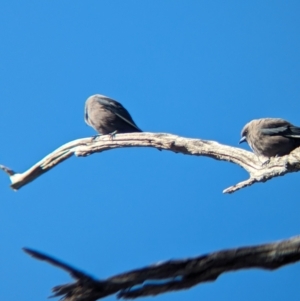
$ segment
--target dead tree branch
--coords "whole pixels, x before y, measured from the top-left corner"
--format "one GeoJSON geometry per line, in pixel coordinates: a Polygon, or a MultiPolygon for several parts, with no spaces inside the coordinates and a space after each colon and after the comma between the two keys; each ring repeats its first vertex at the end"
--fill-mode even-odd
{"type": "Polygon", "coordinates": [[[151,147],[189,155],[210,157],[214,159],[234,163],[245,169],[249,174],[249,179],[241,182],[224,190],[223,193],[232,193],[240,189],[258,182],[264,182],[278,176],[282,176],[287,173],[300,171],[300,151],[295,150],[290,154],[284,157],[272,158],[268,164],[263,165],[254,154],[239,148],[227,146],[214,141],[186,138],[170,134],[158,133],[147,133],[139,133],[117,134],[113,139],[108,135],[101,136],[96,141],[92,138],[84,138],[75,140],[63,145],[38,162],[26,171],[22,173],[17,173],[7,167],[0,165],[0,168],[8,174],[11,181],[11,188],[17,190],[35,179],[60,163],[74,155],[79,156],[86,156],[116,148],[131,147],[151,147]]]}
{"type": "Polygon", "coordinates": [[[143,268],[131,271],[108,278],[105,280],[97,280],[78,270],[62,262],[51,257],[30,249],[24,248],[25,252],[37,259],[42,260],[61,268],[69,273],[77,281],[72,283],[57,286],[52,289],[54,294],[53,297],[62,296],[62,301],[94,301],[116,293],[118,298],[129,299],[145,296],[155,295],[167,292],[190,288],[201,283],[215,280],[223,273],[242,269],[257,268],[269,270],[274,270],[285,265],[300,261],[300,235],[289,239],[272,243],[255,246],[224,250],[193,258],[178,260],[173,260],[162,262],[143,268]]]}

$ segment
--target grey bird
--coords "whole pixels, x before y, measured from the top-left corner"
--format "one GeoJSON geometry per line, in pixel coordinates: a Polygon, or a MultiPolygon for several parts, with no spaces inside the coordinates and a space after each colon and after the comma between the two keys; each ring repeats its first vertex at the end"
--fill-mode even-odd
{"type": "Polygon", "coordinates": [[[246,142],[246,141],[257,156],[267,157],[268,158],[278,156],[283,156],[290,153],[291,151],[300,146],[300,127],[295,126],[287,121],[283,119],[277,118],[263,118],[259,119],[253,120],[245,125],[241,133],[242,138],[239,143],[246,142]]]}
{"type": "Polygon", "coordinates": [[[143,132],[137,125],[136,125],[128,111],[118,102],[104,95],[97,94],[91,96],[86,100],[85,107],[85,122],[90,126],[94,128],[99,134],[104,135],[108,134],[113,135],[117,133],[143,132]]]}

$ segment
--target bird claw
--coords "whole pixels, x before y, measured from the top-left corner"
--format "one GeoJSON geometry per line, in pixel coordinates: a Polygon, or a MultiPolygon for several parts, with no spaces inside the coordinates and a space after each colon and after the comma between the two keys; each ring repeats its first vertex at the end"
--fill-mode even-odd
{"type": "Polygon", "coordinates": [[[117,131],[116,129],[115,131],[112,131],[114,132],[107,134],[110,136],[111,140],[114,140],[115,135],[116,137],[117,131]]]}
{"type": "Polygon", "coordinates": [[[265,167],[270,163],[271,160],[272,159],[264,156],[257,155],[257,157],[262,166],[265,167]]]}
{"type": "Polygon", "coordinates": [[[102,134],[98,134],[94,136],[93,136],[92,140],[93,142],[97,142],[99,138],[101,135],[102,134]]]}
{"type": "Polygon", "coordinates": [[[262,162],[262,166],[266,166],[270,163],[270,159],[265,160],[267,161],[262,162]]]}
{"type": "MultiPolygon", "coordinates": [[[[97,142],[101,136],[103,136],[102,134],[98,134],[94,136],[93,135],[92,140],[93,142],[97,142]]],[[[112,133],[106,134],[109,135],[111,140],[113,140],[117,132],[117,130],[113,131],[112,133]]]]}

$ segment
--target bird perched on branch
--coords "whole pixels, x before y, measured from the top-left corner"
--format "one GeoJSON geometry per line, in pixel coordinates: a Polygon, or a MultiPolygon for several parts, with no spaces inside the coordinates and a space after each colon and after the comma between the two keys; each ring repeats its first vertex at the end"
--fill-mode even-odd
{"type": "Polygon", "coordinates": [[[283,156],[290,153],[291,151],[300,146],[300,128],[293,125],[287,121],[279,118],[264,118],[260,119],[253,120],[245,125],[241,133],[242,138],[239,143],[245,142],[246,141],[257,156],[261,156],[269,158],[276,156],[283,156]]]}
{"type": "Polygon", "coordinates": [[[104,135],[109,134],[113,135],[117,133],[143,132],[137,125],[136,125],[128,111],[118,102],[106,96],[97,94],[91,96],[86,100],[85,107],[85,121],[88,125],[92,127],[100,134],[104,135]]]}

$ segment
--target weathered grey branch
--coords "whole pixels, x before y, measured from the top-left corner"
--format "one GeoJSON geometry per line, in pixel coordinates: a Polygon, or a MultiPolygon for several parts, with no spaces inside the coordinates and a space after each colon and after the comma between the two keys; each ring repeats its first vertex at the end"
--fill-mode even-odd
{"type": "Polygon", "coordinates": [[[263,165],[253,153],[246,151],[242,149],[221,144],[214,141],[186,138],[170,134],[158,133],[147,133],[138,133],[118,134],[112,139],[109,135],[101,136],[96,141],[92,138],[83,138],[72,141],[62,146],[51,153],[23,173],[17,173],[7,167],[0,165],[0,168],[9,175],[11,182],[11,188],[17,190],[73,155],[80,156],[87,156],[94,153],[106,151],[112,149],[126,147],[151,147],[188,155],[201,156],[206,156],[215,159],[234,163],[239,165],[249,173],[249,179],[228,188],[223,191],[225,193],[232,193],[240,189],[258,182],[264,182],[278,176],[291,172],[295,172],[300,170],[300,151],[296,149],[290,154],[284,157],[272,158],[268,164],[263,165]]]}
{"type": "Polygon", "coordinates": [[[111,277],[105,280],[96,280],[84,273],[66,264],[39,252],[24,248],[24,251],[37,259],[46,261],[68,272],[77,281],[70,284],[60,285],[53,288],[54,297],[61,296],[63,301],[94,301],[110,295],[118,293],[117,297],[127,299],[159,294],[176,290],[187,289],[203,282],[214,281],[223,273],[242,269],[257,268],[273,270],[288,264],[296,262],[300,260],[300,235],[289,239],[268,244],[225,250],[193,258],[181,260],[173,260],[162,262],[143,268],[131,271],[111,277]]]}

